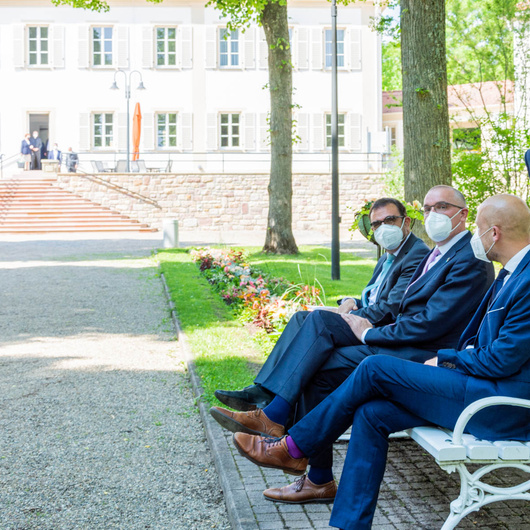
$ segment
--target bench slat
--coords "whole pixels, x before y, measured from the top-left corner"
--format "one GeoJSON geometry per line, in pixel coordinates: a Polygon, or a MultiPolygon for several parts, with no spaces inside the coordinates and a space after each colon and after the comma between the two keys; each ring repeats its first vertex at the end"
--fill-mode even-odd
{"type": "Polygon", "coordinates": [[[466,459],[466,449],[463,445],[457,446],[452,443],[450,434],[438,428],[432,427],[416,427],[410,430],[410,435],[413,439],[433,456],[437,460],[441,462],[445,462],[462,461],[466,459]]]}
{"type": "Polygon", "coordinates": [[[468,458],[474,460],[495,460],[499,458],[499,448],[491,442],[477,439],[472,434],[465,434],[461,437],[466,448],[468,458]]]}
{"type": "Polygon", "coordinates": [[[495,441],[494,444],[498,447],[499,451],[499,458],[506,460],[526,460],[530,459],[530,447],[520,442],[514,441],[495,441]]]}

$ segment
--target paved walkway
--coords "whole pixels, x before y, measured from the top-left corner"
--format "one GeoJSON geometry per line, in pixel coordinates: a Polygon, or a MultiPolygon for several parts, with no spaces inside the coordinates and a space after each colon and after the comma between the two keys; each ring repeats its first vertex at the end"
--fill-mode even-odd
{"type": "Polygon", "coordinates": [[[0,526],[1,530],[184,529],[230,529],[223,496],[179,347],[169,316],[167,303],[155,264],[148,256],[161,241],[151,238],[106,239],[62,240],[22,240],[0,241],[0,526]]]}

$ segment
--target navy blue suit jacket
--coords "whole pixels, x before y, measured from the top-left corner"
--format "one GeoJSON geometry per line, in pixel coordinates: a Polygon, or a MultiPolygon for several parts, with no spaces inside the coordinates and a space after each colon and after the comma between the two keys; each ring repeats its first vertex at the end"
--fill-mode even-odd
{"type": "MultiPolygon", "coordinates": [[[[383,282],[380,287],[374,304],[363,307],[361,300],[356,299],[356,304],[359,309],[353,312],[354,314],[366,318],[373,323],[379,321],[389,313],[397,315],[401,300],[412,276],[420,263],[429,251],[429,249],[422,240],[411,233],[403,247],[399,252],[383,282]]],[[[376,281],[387,258],[387,253],[384,253],[377,263],[372,277],[368,285],[369,286],[376,281]]]]}
{"type": "Polygon", "coordinates": [[[389,324],[393,319],[384,319],[366,334],[365,340],[368,345],[394,348],[411,346],[435,352],[439,349],[456,346],[462,333],[474,314],[494,278],[493,265],[475,258],[470,243],[471,235],[468,231],[426,274],[420,276],[428,257],[422,261],[412,278],[408,290],[402,300],[394,323],[389,324]]]}
{"type": "Polygon", "coordinates": [[[53,150],[49,150],[51,151],[48,151],[48,159],[53,159],[61,161],[61,151],[59,150],[57,151],[57,155],[56,157],[52,156],[54,155],[54,151],[53,150]]]}
{"type": "MultiPolygon", "coordinates": [[[[491,290],[487,293],[473,318],[464,332],[456,349],[443,349],[438,352],[438,364],[445,367],[449,366],[470,376],[466,387],[465,406],[478,399],[494,395],[515,397],[530,399],[530,253],[529,251],[506,283],[489,309],[487,308],[491,290]],[[474,337],[473,348],[463,349],[465,342],[474,337]]],[[[498,432],[508,432],[512,438],[530,440],[530,410],[511,407],[493,407],[480,412],[488,414],[488,422],[492,427],[498,440],[498,432]]],[[[488,432],[479,434],[488,438],[488,432]]],[[[474,428],[470,425],[471,433],[474,428]]]]}
{"type": "Polygon", "coordinates": [[[31,150],[30,147],[31,143],[28,144],[25,140],[22,140],[21,145],[21,153],[24,154],[31,154],[31,150]]]}

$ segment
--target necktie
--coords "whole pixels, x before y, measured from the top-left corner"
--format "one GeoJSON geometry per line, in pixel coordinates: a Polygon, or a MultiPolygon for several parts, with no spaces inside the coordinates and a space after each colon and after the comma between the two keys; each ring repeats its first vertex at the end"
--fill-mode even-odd
{"type": "Polygon", "coordinates": [[[388,253],[386,260],[382,267],[381,271],[378,277],[374,283],[369,285],[363,290],[361,298],[363,307],[369,306],[369,293],[380,286],[384,280],[392,264],[396,257],[392,254],[388,253]]]}
{"type": "Polygon", "coordinates": [[[493,287],[488,303],[488,309],[493,303],[504,284],[504,280],[509,272],[504,267],[499,273],[493,285],[493,287]]]}
{"type": "Polygon", "coordinates": [[[435,248],[429,257],[425,265],[423,270],[422,275],[426,273],[429,269],[430,265],[435,261],[437,257],[441,255],[439,248],[435,248]]]}

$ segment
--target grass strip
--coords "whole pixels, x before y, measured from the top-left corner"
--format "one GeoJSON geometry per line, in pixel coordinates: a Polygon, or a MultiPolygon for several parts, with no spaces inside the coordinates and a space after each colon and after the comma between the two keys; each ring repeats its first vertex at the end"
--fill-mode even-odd
{"type": "MultiPolygon", "coordinates": [[[[185,249],[161,250],[157,256],[180,321],[193,353],[198,374],[203,384],[205,400],[212,404],[218,403],[212,393],[217,389],[239,389],[251,383],[254,376],[253,365],[263,362],[273,343],[258,333],[257,341],[253,339],[245,326],[239,322],[233,312],[212,289],[207,280],[203,277],[185,249]]],[[[249,253],[249,262],[274,276],[281,276],[295,283],[303,283],[322,286],[327,300],[327,305],[334,305],[336,300],[344,296],[359,296],[370,277],[375,263],[373,259],[358,258],[349,253],[341,253],[341,281],[330,280],[331,271],[330,250],[322,247],[301,247],[301,253],[295,256],[281,256],[261,254],[256,246],[243,249],[249,253]]]]}

